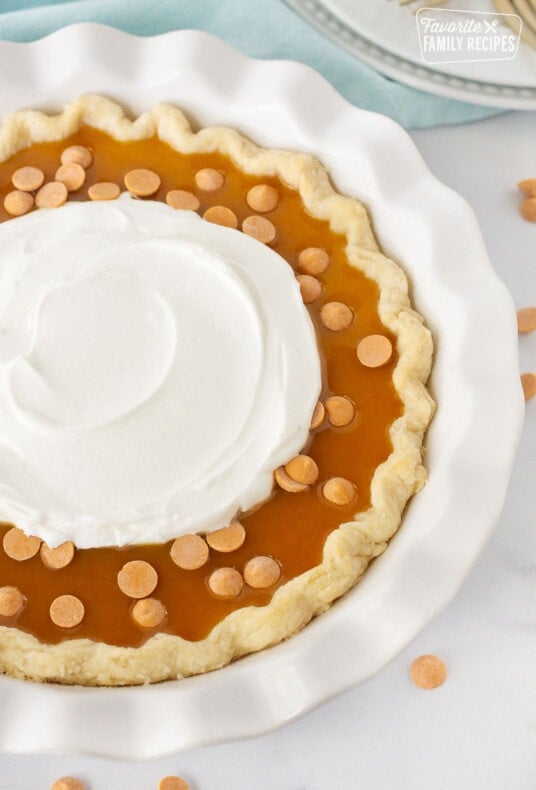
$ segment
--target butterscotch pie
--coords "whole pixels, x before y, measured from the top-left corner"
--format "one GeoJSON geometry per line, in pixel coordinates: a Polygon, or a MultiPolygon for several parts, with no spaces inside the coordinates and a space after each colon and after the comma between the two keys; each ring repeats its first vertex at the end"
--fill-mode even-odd
{"type": "Polygon", "coordinates": [[[363,205],[334,191],[324,167],[308,154],[262,149],[231,128],[206,128],[194,133],[179,109],[163,104],[131,121],[118,105],[98,95],[77,99],[56,116],[25,110],[6,119],[0,129],[0,545],[0,671],[23,678],[91,685],[122,685],[160,681],[209,671],[289,638],[352,587],[398,529],[407,500],[424,485],[423,437],[434,410],[426,385],[432,358],[431,335],[409,303],[407,280],[401,268],[380,252],[363,205]]]}

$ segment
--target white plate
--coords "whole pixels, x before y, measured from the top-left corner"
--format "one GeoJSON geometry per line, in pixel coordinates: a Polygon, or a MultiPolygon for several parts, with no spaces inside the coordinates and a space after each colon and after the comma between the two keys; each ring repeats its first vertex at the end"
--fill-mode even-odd
{"type": "Polygon", "coordinates": [[[511,298],[491,268],[474,215],[464,200],[432,178],[407,134],[391,120],[350,107],[315,71],[296,63],[252,61],[206,33],[183,31],[152,38],[137,38],[100,25],[81,24],[66,28],[32,44],[0,44],[0,115],[26,106],[54,110],[83,92],[101,91],[139,112],[162,100],[177,103],[201,124],[232,124],[263,145],[292,148],[317,154],[331,170],[336,187],[367,202],[384,251],[401,261],[413,280],[413,297],[435,334],[438,345],[432,384],[440,406],[428,438],[429,483],[408,508],[402,527],[384,555],[367,572],[362,582],[331,609],[287,642],[208,675],[151,687],[115,689],[68,688],[0,678],[0,748],[7,751],[71,750],[123,758],[152,758],[202,744],[252,735],[275,728],[379,671],[456,593],[499,517],[521,425],[523,404],[519,382],[515,317],[511,298]]]}
{"type": "MultiPolygon", "coordinates": [[[[375,0],[371,2],[357,0],[285,0],[287,4],[321,32],[357,57],[373,66],[386,75],[417,88],[452,98],[483,105],[525,110],[536,109],[536,52],[521,41],[517,56],[511,60],[466,62],[428,65],[422,60],[415,16],[407,7],[401,7],[396,0],[375,0]]],[[[474,17],[479,13],[496,11],[491,0],[451,0],[443,8],[470,11],[474,17]]],[[[512,32],[506,26],[503,32],[512,32]]]]}

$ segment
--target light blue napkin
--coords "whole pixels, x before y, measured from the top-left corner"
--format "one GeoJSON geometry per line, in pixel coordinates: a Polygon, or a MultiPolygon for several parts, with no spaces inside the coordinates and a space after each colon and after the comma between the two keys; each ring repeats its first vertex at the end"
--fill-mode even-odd
{"type": "Polygon", "coordinates": [[[68,24],[87,21],[104,23],[135,34],[152,35],[176,29],[195,28],[215,34],[246,54],[259,58],[281,58],[301,61],[316,69],[335,86],[340,93],[357,106],[386,114],[407,128],[418,128],[476,120],[495,114],[498,110],[442,98],[404,86],[381,75],[323,37],[289,9],[281,0],[70,0],[0,0],[0,38],[16,41],[32,41],[68,24]]]}

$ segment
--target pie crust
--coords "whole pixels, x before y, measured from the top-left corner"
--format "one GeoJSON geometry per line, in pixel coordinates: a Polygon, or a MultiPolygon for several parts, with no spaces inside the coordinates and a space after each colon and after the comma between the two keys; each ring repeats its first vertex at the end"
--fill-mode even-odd
{"type": "Polygon", "coordinates": [[[426,471],[422,463],[424,434],[433,416],[434,403],[425,386],[432,364],[432,338],[420,315],[411,308],[407,278],[399,266],[380,252],[366,210],[358,201],[335,193],[323,164],[308,154],[260,148],[235,130],[217,126],[194,132],[184,114],[173,106],[161,104],[131,121],[119,105],[102,96],[88,95],[73,102],[53,117],[37,111],[21,111],[7,118],[0,129],[0,162],[34,143],[65,139],[85,124],[103,131],[120,141],[140,140],[156,136],[182,153],[222,152],[242,171],[257,176],[277,176],[286,184],[299,192],[308,214],[328,222],[333,232],[346,235],[348,261],[380,286],[378,311],[382,322],[396,337],[399,358],[393,373],[393,384],[403,405],[403,414],[389,427],[393,450],[387,460],[375,469],[371,485],[371,506],[334,530],[325,541],[322,563],[282,585],[264,607],[249,606],[234,611],[212,629],[204,640],[192,642],[170,634],[158,633],[139,647],[118,647],[85,639],[72,639],[53,645],[42,643],[33,636],[14,627],[0,626],[0,670],[14,676],[36,680],[99,686],[141,684],[185,677],[217,669],[244,655],[264,649],[293,635],[355,585],[372,559],[382,553],[399,526],[406,503],[426,482],[426,471]]]}

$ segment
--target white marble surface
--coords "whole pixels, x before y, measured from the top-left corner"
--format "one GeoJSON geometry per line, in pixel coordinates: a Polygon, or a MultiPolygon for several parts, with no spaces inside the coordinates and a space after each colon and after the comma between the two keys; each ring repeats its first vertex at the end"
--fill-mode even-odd
{"type": "MultiPolygon", "coordinates": [[[[498,528],[455,601],[418,638],[375,678],[275,733],[241,742],[200,749],[174,758],[138,764],[62,755],[0,756],[0,789],[5,790],[47,790],[54,779],[68,773],[86,780],[90,790],[156,790],[160,777],[175,772],[190,780],[193,790],[432,790],[536,790],[536,520],[534,472],[536,465],[536,399],[528,404],[525,427],[507,501],[498,528]],[[408,667],[415,656],[430,651],[442,656],[450,668],[446,685],[432,692],[419,691],[408,680],[408,667]]],[[[536,114],[513,113],[470,125],[415,132],[413,137],[432,171],[468,199],[478,215],[494,265],[512,292],[518,307],[536,304],[536,228],[518,216],[516,181],[536,174],[536,114]]],[[[522,370],[536,370],[536,334],[520,339],[522,370]]]]}

